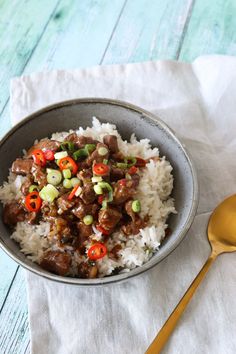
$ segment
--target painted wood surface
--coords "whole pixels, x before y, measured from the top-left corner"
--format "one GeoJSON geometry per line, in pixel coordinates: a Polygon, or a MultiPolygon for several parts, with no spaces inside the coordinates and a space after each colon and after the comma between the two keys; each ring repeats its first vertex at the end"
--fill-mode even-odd
{"type": "MultiPolygon", "coordinates": [[[[62,68],[72,68],[103,64],[134,62],[161,59],[177,59],[189,61],[200,55],[217,53],[234,55],[236,50],[235,36],[236,20],[234,16],[236,9],[236,0],[174,0],[83,0],[79,1],[73,0],[10,0],[0,0],[0,137],[11,127],[9,112],[9,79],[14,76],[47,69],[62,68]]],[[[29,337],[27,317],[27,307],[25,286],[23,272],[11,259],[0,251],[0,353],[29,353],[29,337]]]]}

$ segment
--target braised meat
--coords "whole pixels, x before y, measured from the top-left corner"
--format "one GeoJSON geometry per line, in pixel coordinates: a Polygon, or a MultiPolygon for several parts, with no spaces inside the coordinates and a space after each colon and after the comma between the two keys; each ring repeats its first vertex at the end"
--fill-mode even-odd
{"type": "Polygon", "coordinates": [[[105,145],[107,145],[111,153],[117,153],[119,151],[118,146],[117,137],[114,135],[106,135],[105,137],[104,135],[103,141],[105,145]]]}
{"type": "Polygon", "coordinates": [[[75,133],[71,133],[62,142],[46,139],[40,141],[28,150],[27,157],[16,159],[12,165],[12,172],[16,175],[26,176],[21,186],[22,197],[4,206],[3,217],[4,223],[10,226],[15,226],[17,222],[24,221],[36,225],[44,221],[49,229],[47,237],[50,247],[44,253],[40,261],[41,266],[49,271],[62,276],[74,274],[77,265],[78,269],[76,276],[83,278],[94,278],[99,276],[98,272],[97,261],[105,256],[114,260],[118,259],[123,245],[117,244],[111,249],[109,242],[113,237],[112,233],[116,231],[122,231],[124,235],[137,234],[141,228],[146,226],[146,222],[140,216],[140,202],[134,198],[139,184],[139,167],[133,166],[138,159],[131,156],[125,157],[119,150],[116,135],[106,135],[101,142],[85,136],[79,136],[75,133]],[[33,149],[38,151],[33,155],[33,149]]]}
{"type": "Polygon", "coordinates": [[[40,189],[47,185],[47,176],[45,172],[42,167],[38,165],[35,163],[33,163],[31,170],[31,172],[33,176],[35,182],[39,184],[40,189]]]}
{"type": "Polygon", "coordinates": [[[109,207],[109,208],[102,210],[102,209],[99,211],[98,218],[99,223],[104,229],[109,231],[114,229],[121,219],[122,215],[122,213],[118,210],[114,208],[109,207]]]}
{"type": "Polygon", "coordinates": [[[79,264],[78,269],[79,277],[82,278],[88,278],[93,279],[91,278],[96,278],[98,273],[98,269],[96,265],[92,265],[86,262],[83,262],[79,264]]]}
{"type": "Polygon", "coordinates": [[[112,166],[110,170],[110,178],[112,182],[117,181],[124,178],[125,176],[125,170],[123,169],[112,166]]]}
{"type": "Polygon", "coordinates": [[[13,226],[17,224],[17,222],[21,222],[25,220],[26,213],[22,205],[16,201],[12,201],[11,203],[5,205],[4,209],[3,210],[3,219],[4,223],[10,226],[13,226]]]}
{"type": "Polygon", "coordinates": [[[80,193],[80,198],[82,199],[85,204],[89,204],[93,203],[96,199],[97,198],[94,190],[93,185],[92,183],[87,183],[87,184],[83,186],[82,191],[81,195],[80,193]]]}
{"type": "Polygon", "coordinates": [[[87,159],[86,161],[88,165],[90,165],[95,161],[97,163],[101,163],[105,160],[108,159],[109,155],[109,150],[106,144],[98,143],[96,147],[96,148],[87,159]],[[101,155],[101,148],[104,149],[105,149],[103,153],[101,155]],[[104,152],[107,150],[107,153],[104,152]]]}
{"type": "Polygon", "coordinates": [[[99,206],[96,204],[84,204],[84,202],[80,199],[79,198],[75,206],[72,210],[72,212],[77,218],[82,219],[87,215],[90,215],[95,216],[98,210],[99,206]]]}
{"type": "Polygon", "coordinates": [[[91,225],[86,225],[82,222],[77,222],[76,225],[77,228],[80,236],[84,239],[89,237],[89,236],[93,234],[93,230],[91,225]]]}
{"type": "Polygon", "coordinates": [[[57,200],[57,205],[59,209],[58,208],[58,213],[61,214],[67,211],[72,208],[75,204],[75,201],[73,200],[69,200],[68,197],[69,193],[65,193],[67,194],[64,194],[60,197],[57,200]]]}
{"type": "Polygon", "coordinates": [[[133,220],[125,225],[122,226],[121,229],[125,235],[135,235],[139,233],[140,229],[142,229],[146,227],[146,222],[138,216],[137,215],[134,221],[133,220]]]}
{"type": "Polygon", "coordinates": [[[117,205],[125,203],[126,201],[134,196],[136,192],[136,181],[134,182],[131,178],[130,180],[124,179],[123,180],[119,180],[115,185],[114,192],[114,204],[118,204],[117,205]]]}
{"type": "Polygon", "coordinates": [[[31,169],[33,164],[33,160],[32,159],[24,158],[17,158],[13,163],[11,168],[12,172],[18,175],[27,175],[31,173],[31,169]]]}
{"type": "Polygon", "coordinates": [[[44,269],[61,276],[65,276],[69,271],[71,262],[71,256],[67,253],[56,251],[47,251],[43,256],[40,262],[40,264],[44,269]]]}
{"type": "Polygon", "coordinates": [[[75,133],[70,133],[65,139],[65,141],[69,141],[74,143],[75,145],[76,143],[77,148],[82,148],[87,144],[95,144],[95,145],[99,142],[90,137],[83,136],[79,136],[75,133]]]}
{"type": "Polygon", "coordinates": [[[39,142],[30,148],[27,152],[27,156],[31,156],[32,152],[39,149],[44,151],[45,150],[57,151],[59,148],[61,144],[60,142],[53,140],[46,139],[39,141],[39,142]]]}

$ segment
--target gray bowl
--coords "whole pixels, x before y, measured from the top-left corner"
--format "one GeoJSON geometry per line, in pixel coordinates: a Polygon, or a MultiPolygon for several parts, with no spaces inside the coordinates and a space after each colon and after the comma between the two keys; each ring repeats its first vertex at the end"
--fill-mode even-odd
{"type": "MultiPolygon", "coordinates": [[[[124,102],[106,99],[89,98],[67,101],[52,105],[34,113],[25,119],[9,131],[0,143],[0,185],[7,179],[9,167],[14,160],[21,155],[22,150],[31,147],[35,139],[40,139],[58,131],[67,131],[71,129],[76,129],[80,126],[85,127],[91,125],[92,116],[96,116],[103,122],[108,122],[116,124],[119,131],[124,139],[128,139],[134,131],[138,138],[149,138],[152,145],[160,148],[161,155],[165,155],[173,167],[174,179],[174,187],[173,196],[178,214],[170,216],[169,223],[170,227],[173,231],[170,237],[165,239],[159,251],[145,264],[127,273],[96,279],[83,279],[58,276],[48,272],[26,258],[20,251],[18,244],[10,238],[10,232],[0,219],[0,245],[3,250],[18,263],[28,270],[46,278],[63,283],[82,285],[99,285],[125,280],[134,276],[140,274],[156,265],[171,253],[178,245],[184,237],[190,227],[196,212],[198,201],[198,186],[195,169],[188,155],[183,146],[171,130],[156,116],[140,108],[124,102]]],[[[2,215],[2,205],[0,211],[2,215]]]]}

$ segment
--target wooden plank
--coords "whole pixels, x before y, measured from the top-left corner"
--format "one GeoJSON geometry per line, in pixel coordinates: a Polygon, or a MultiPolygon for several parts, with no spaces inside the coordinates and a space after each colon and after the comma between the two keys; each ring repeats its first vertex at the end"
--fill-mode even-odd
{"type": "Polygon", "coordinates": [[[134,1],[128,0],[109,46],[105,54],[103,61],[104,64],[132,62],[161,59],[174,59],[180,43],[183,30],[189,11],[191,8],[192,0],[178,0],[174,1],[170,0],[163,1],[143,0],[134,1]]]}
{"type": "Polygon", "coordinates": [[[91,0],[83,1],[66,0],[61,1],[53,18],[50,22],[35,51],[28,63],[24,73],[29,73],[36,70],[48,69],[67,68],[71,69],[85,66],[96,65],[99,63],[104,52],[117,20],[125,5],[125,0],[115,0],[111,1],[103,0],[97,1],[91,0]]]}
{"type": "Polygon", "coordinates": [[[207,0],[209,1],[199,0],[194,5],[192,14],[186,33],[180,53],[179,59],[182,60],[192,61],[198,56],[208,54],[223,54],[236,55],[236,30],[235,32],[236,24],[236,0],[226,0],[228,1],[220,0],[207,0]]]}
{"type": "Polygon", "coordinates": [[[20,268],[18,272],[14,282],[11,288],[8,296],[4,306],[0,314],[0,353],[15,354],[22,354],[26,352],[29,340],[28,326],[27,311],[27,305],[26,292],[24,278],[24,271],[20,268]]]}
{"type": "Polygon", "coordinates": [[[0,299],[0,313],[9,289],[15,275],[17,268],[17,264],[10,258],[0,249],[0,299]]]}
{"type": "Polygon", "coordinates": [[[0,16],[0,65],[1,69],[0,74],[0,113],[3,109],[9,96],[8,90],[9,80],[12,76],[19,75],[22,71],[29,58],[32,54],[37,43],[45,28],[58,0],[53,0],[49,1],[45,0],[37,1],[36,0],[30,1],[24,0],[20,1],[16,0],[5,0],[1,1],[0,16]],[[31,15],[35,13],[35,17],[31,15]]]}
{"type": "Polygon", "coordinates": [[[5,108],[3,110],[2,114],[0,116],[0,139],[8,132],[11,127],[10,117],[9,106],[9,100],[6,104],[5,108]]]}

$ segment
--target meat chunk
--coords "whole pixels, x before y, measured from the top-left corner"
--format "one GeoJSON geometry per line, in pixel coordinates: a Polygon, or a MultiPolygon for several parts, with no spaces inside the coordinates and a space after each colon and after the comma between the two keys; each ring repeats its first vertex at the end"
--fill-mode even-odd
{"type": "Polygon", "coordinates": [[[137,215],[134,221],[132,221],[127,224],[122,226],[121,229],[125,235],[135,235],[139,233],[139,230],[146,227],[147,223],[137,215]]]}
{"type": "Polygon", "coordinates": [[[118,210],[114,208],[109,207],[109,208],[102,210],[102,208],[99,212],[98,217],[99,225],[104,228],[104,229],[109,231],[115,228],[115,227],[119,222],[122,216],[121,212],[118,210]]]}
{"type": "Polygon", "coordinates": [[[77,145],[78,148],[82,148],[83,147],[87,144],[95,144],[95,145],[99,142],[90,137],[80,136],[79,136],[75,133],[70,133],[65,139],[65,141],[69,141],[72,142],[77,145]]]}
{"type": "Polygon", "coordinates": [[[117,153],[119,151],[118,146],[117,137],[114,135],[108,135],[104,136],[103,140],[104,144],[106,144],[111,152],[112,153],[117,153]]]}
{"type": "Polygon", "coordinates": [[[27,177],[23,183],[22,182],[21,188],[20,188],[23,195],[27,195],[29,193],[29,189],[33,182],[33,180],[31,175],[27,175],[27,177]]]}
{"type": "Polygon", "coordinates": [[[140,177],[138,174],[133,174],[131,177],[131,178],[133,182],[132,187],[135,188],[139,185],[140,177]]]}
{"type": "Polygon", "coordinates": [[[59,209],[58,211],[59,215],[61,212],[61,214],[67,211],[72,208],[75,204],[75,201],[73,200],[68,200],[68,197],[69,193],[65,193],[67,194],[62,194],[62,196],[58,198],[56,202],[59,209]]]}
{"type": "Polygon", "coordinates": [[[71,261],[71,256],[67,253],[65,253],[57,251],[46,251],[48,252],[44,253],[43,257],[41,260],[40,265],[45,269],[49,271],[58,275],[64,276],[65,275],[69,272],[71,261]]]}
{"type": "Polygon", "coordinates": [[[61,143],[55,140],[45,139],[40,141],[39,142],[30,148],[27,152],[27,156],[31,156],[33,150],[37,149],[46,150],[50,150],[54,151],[58,150],[61,144],[61,143]]]}
{"type": "Polygon", "coordinates": [[[82,199],[85,204],[90,204],[94,202],[96,198],[96,195],[93,188],[93,184],[91,183],[87,183],[82,189],[82,193],[80,194],[80,198],[82,199]]]}
{"type": "Polygon", "coordinates": [[[13,201],[12,203],[6,204],[3,210],[3,219],[4,223],[10,226],[13,226],[17,224],[17,222],[20,222],[25,220],[26,213],[22,205],[17,202],[18,201],[13,201]]]}
{"type": "Polygon", "coordinates": [[[31,159],[17,158],[13,163],[11,168],[12,172],[18,175],[26,175],[30,173],[33,164],[33,160],[31,159]]]}
{"type": "Polygon", "coordinates": [[[76,205],[72,210],[72,212],[77,218],[81,219],[85,216],[88,215],[92,215],[92,216],[96,215],[98,209],[98,205],[96,204],[84,204],[82,200],[79,200],[76,205]]]}
{"type": "Polygon", "coordinates": [[[51,203],[44,201],[42,203],[41,210],[43,217],[46,221],[50,221],[54,219],[54,218],[58,216],[57,213],[58,209],[55,203],[51,203]]]}
{"type": "Polygon", "coordinates": [[[96,278],[98,271],[98,269],[96,265],[92,265],[86,262],[83,262],[79,264],[78,269],[78,273],[80,278],[88,278],[93,279],[91,278],[96,278]]]}
{"type": "Polygon", "coordinates": [[[26,220],[27,220],[29,224],[33,224],[36,223],[36,222],[38,218],[38,214],[35,212],[29,212],[31,213],[27,213],[26,216],[26,220]]]}
{"type": "Polygon", "coordinates": [[[91,182],[91,179],[93,175],[91,171],[92,170],[86,169],[88,170],[83,170],[78,172],[77,175],[78,178],[83,181],[84,184],[91,182]]]}
{"type": "Polygon", "coordinates": [[[33,163],[32,167],[31,172],[34,178],[34,181],[39,184],[40,189],[44,187],[47,183],[47,179],[46,174],[42,168],[38,165],[34,163],[33,163]]]}
{"type": "Polygon", "coordinates": [[[136,192],[135,185],[136,183],[131,179],[132,180],[125,179],[121,179],[123,180],[118,181],[115,186],[114,191],[113,198],[114,196],[113,203],[119,205],[119,204],[123,204],[125,202],[129,199],[133,197],[133,196],[136,192]]]}
{"type": "Polygon", "coordinates": [[[109,253],[109,258],[114,259],[112,260],[117,260],[119,257],[119,253],[122,248],[123,247],[119,244],[118,244],[114,246],[109,253]]]}
{"type": "Polygon", "coordinates": [[[87,239],[89,236],[93,234],[93,230],[91,225],[86,225],[82,222],[77,222],[76,225],[77,228],[80,236],[83,240],[87,239]]]}
{"type": "Polygon", "coordinates": [[[112,165],[110,172],[110,178],[112,182],[117,181],[124,178],[125,176],[125,170],[120,168],[114,167],[112,165]]]}
{"type": "Polygon", "coordinates": [[[90,165],[95,161],[97,163],[102,163],[104,159],[108,159],[109,157],[109,150],[107,145],[100,143],[98,143],[96,147],[96,148],[86,160],[87,164],[90,165]],[[100,155],[99,153],[99,149],[101,148],[105,148],[107,149],[107,153],[104,155],[100,155]]]}

